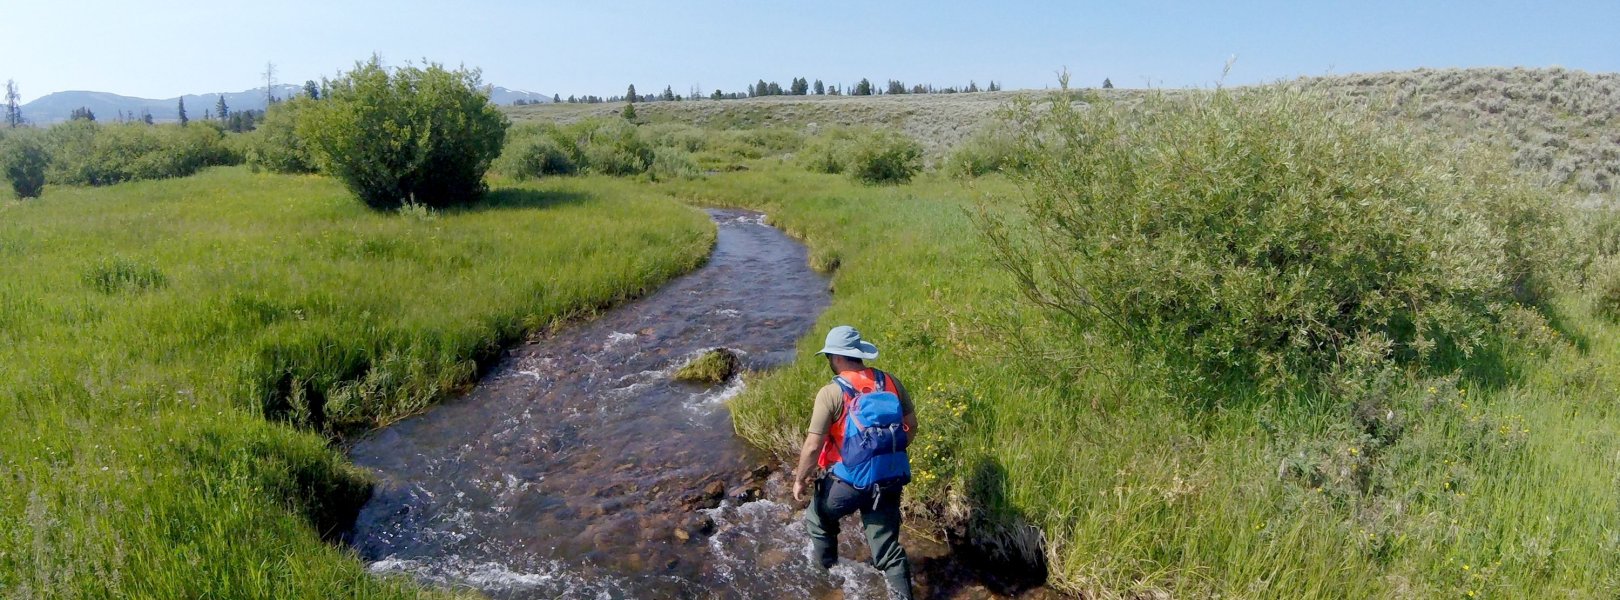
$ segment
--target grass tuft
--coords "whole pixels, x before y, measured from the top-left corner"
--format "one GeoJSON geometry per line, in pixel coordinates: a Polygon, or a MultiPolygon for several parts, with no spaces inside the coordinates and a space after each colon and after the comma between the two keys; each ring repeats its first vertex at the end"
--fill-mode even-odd
{"type": "Polygon", "coordinates": [[[740,361],[734,352],[725,348],[715,348],[693,359],[679,369],[673,376],[675,380],[709,384],[715,384],[723,382],[735,375],[740,367],[740,361]]]}

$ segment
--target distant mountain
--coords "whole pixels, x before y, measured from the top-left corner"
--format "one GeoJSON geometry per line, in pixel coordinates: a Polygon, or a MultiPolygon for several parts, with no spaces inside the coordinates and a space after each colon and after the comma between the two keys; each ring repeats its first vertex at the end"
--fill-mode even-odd
{"type": "Polygon", "coordinates": [[[520,100],[524,100],[530,103],[550,103],[554,99],[550,95],[522,90],[514,90],[497,86],[492,89],[491,98],[492,103],[501,106],[511,105],[520,100]]]}
{"type": "MultiPolygon", "coordinates": [[[[117,120],[120,111],[135,118],[148,111],[156,121],[178,121],[178,98],[149,99],[92,91],[65,91],[50,94],[23,105],[20,110],[25,118],[37,124],[50,124],[68,120],[74,110],[83,107],[90,109],[102,121],[117,120]]],[[[224,97],[229,110],[262,110],[267,106],[266,88],[259,88],[231,93],[189,94],[184,96],[188,118],[200,119],[215,107],[220,96],[224,97]]],[[[519,100],[534,102],[551,102],[551,96],[527,91],[493,87],[491,91],[491,101],[498,105],[510,105],[519,100]]],[[[301,85],[286,84],[277,86],[275,94],[277,98],[286,98],[304,93],[301,85]]]]}

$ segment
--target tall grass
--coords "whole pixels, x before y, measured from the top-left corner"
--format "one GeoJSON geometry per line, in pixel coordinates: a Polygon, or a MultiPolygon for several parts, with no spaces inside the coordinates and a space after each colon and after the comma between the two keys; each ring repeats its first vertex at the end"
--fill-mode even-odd
{"type": "Polygon", "coordinates": [[[595,178],[496,189],[484,203],[452,212],[381,215],[351,201],[338,184],[318,177],[257,175],[231,167],[184,179],[94,188],[52,187],[40,201],[0,200],[0,417],[7,425],[0,456],[0,590],[25,597],[410,597],[411,587],[370,577],[341,548],[321,541],[364,501],[370,484],[327,445],[330,439],[401,418],[468,384],[479,367],[520,336],[644,292],[705,258],[714,231],[702,214],[614,181],[595,178]]]}

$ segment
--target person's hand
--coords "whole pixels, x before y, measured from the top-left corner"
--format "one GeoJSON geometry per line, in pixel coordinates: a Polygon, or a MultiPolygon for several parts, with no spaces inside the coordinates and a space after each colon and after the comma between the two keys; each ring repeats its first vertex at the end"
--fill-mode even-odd
{"type": "Polygon", "coordinates": [[[804,478],[796,478],[793,488],[793,496],[796,501],[802,501],[803,499],[804,484],[805,482],[804,478]]]}

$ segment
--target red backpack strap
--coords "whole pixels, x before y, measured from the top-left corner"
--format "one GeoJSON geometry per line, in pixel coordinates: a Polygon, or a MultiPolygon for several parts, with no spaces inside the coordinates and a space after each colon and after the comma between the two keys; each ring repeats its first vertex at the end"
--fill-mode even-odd
{"type": "Polygon", "coordinates": [[[835,416],[835,420],[843,420],[850,409],[855,399],[859,393],[852,384],[841,376],[835,376],[834,383],[841,391],[843,399],[839,413],[835,416]]]}

